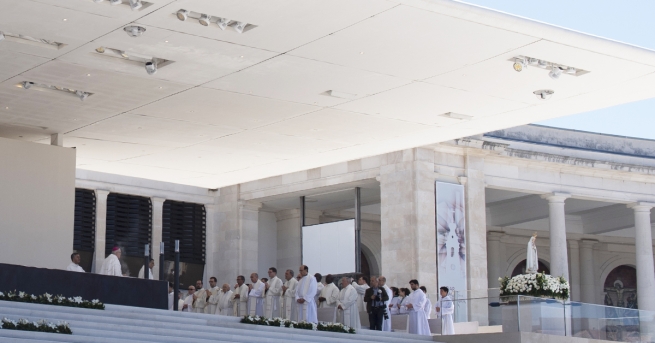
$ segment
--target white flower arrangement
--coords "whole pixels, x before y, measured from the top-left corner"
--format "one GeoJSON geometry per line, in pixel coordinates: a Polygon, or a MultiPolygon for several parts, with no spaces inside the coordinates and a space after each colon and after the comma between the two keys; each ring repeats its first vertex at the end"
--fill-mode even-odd
{"type": "Polygon", "coordinates": [[[355,333],[355,329],[339,323],[322,323],[316,324],[302,321],[302,322],[293,321],[278,317],[271,319],[259,316],[251,316],[247,315],[242,318],[241,323],[258,325],[302,329],[317,331],[342,332],[343,333],[355,333]]]}
{"type": "Polygon", "coordinates": [[[517,275],[511,278],[507,277],[503,277],[499,278],[501,296],[510,296],[519,295],[560,299],[564,300],[569,298],[570,285],[563,277],[555,277],[542,273],[535,274],[523,274],[517,275]]]}
{"type": "Polygon", "coordinates": [[[53,295],[46,293],[42,295],[38,296],[20,291],[18,293],[14,290],[6,293],[0,292],[0,300],[43,304],[67,306],[94,309],[100,309],[104,310],[105,307],[103,303],[96,299],[92,300],[93,301],[83,300],[81,296],[67,298],[60,295],[51,296],[53,295]]]}
{"type": "Polygon", "coordinates": [[[3,318],[0,322],[0,328],[5,329],[11,330],[34,331],[54,333],[69,334],[73,334],[67,322],[61,322],[61,321],[56,324],[49,322],[44,319],[40,320],[37,322],[32,322],[24,318],[21,318],[16,321],[7,318],[3,318]]]}

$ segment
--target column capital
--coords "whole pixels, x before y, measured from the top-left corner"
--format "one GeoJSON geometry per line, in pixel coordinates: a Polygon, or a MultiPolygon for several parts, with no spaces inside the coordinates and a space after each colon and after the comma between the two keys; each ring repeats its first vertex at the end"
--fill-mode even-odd
{"type": "Polygon", "coordinates": [[[96,200],[102,198],[106,199],[108,195],[110,192],[109,190],[105,190],[98,189],[94,190],[96,196],[96,200]]]}
{"type": "Polygon", "coordinates": [[[633,203],[627,204],[627,207],[632,209],[636,212],[650,212],[651,208],[655,207],[655,203],[645,202],[637,202],[633,203]]]}
{"type": "Polygon", "coordinates": [[[549,201],[549,203],[563,203],[566,199],[571,197],[571,195],[567,193],[558,192],[554,192],[552,193],[542,194],[540,197],[549,201]]]}
{"type": "Polygon", "coordinates": [[[151,197],[151,201],[154,206],[155,203],[163,205],[163,203],[167,200],[166,198],[156,197],[152,196],[154,197],[151,197]]]}
{"type": "Polygon", "coordinates": [[[598,244],[598,240],[586,239],[582,239],[580,242],[580,246],[583,248],[593,248],[593,247],[597,242],[598,244]]]}
{"type": "Polygon", "coordinates": [[[457,177],[457,179],[460,184],[461,185],[465,186],[468,180],[467,176],[461,176],[457,177]]]}
{"type": "Polygon", "coordinates": [[[577,240],[567,240],[567,244],[570,249],[578,249],[579,245],[579,241],[577,240]]]}

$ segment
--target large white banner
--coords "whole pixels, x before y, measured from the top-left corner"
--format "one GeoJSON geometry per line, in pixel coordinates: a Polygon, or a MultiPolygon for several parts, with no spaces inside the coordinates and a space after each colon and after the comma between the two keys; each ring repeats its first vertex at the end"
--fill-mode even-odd
{"type": "MultiPolygon", "coordinates": [[[[439,287],[446,287],[450,288],[450,294],[453,299],[467,299],[467,285],[466,268],[467,264],[465,206],[463,185],[440,182],[436,182],[436,216],[438,267],[438,279],[439,287]]],[[[467,314],[465,302],[457,301],[456,306],[456,321],[466,321],[467,314]]]]}
{"type": "Polygon", "coordinates": [[[317,272],[324,275],[331,274],[335,274],[352,273],[356,271],[355,220],[350,220],[346,220],[302,227],[302,239],[303,263],[309,267],[312,275],[317,272]]]}

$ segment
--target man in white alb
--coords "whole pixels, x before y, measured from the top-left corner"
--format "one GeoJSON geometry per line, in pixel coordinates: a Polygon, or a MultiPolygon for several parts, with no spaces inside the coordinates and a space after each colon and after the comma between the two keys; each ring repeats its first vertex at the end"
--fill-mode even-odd
{"type": "Polygon", "coordinates": [[[168,292],[169,290],[168,299],[168,310],[173,311],[174,307],[175,296],[174,295],[174,289],[172,284],[170,283],[168,283],[168,292]]]}
{"type": "Polygon", "coordinates": [[[259,278],[257,273],[251,273],[250,277],[252,284],[249,288],[248,300],[249,302],[249,315],[254,316],[264,316],[264,299],[266,286],[259,278]]]}
{"type": "Polygon", "coordinates": [[[99,274],[105,275],[116,276],[123,276],[120,261],[121,253],[121,249],[116,246],[112,249],[112,253],[104,260],[99,274]]]}
{"type": "Polygon", "coordinates": [[[85,272],[84,270],[79,264],[81,260],[79,253],[74,253],[72,254],[71,255],[71,262],[66,269],[68,271],[81,272],[85,272]]]}
{"type": "Polygon", "coordinates": [[[191,312],[198,313],[204,313],[207,305],[207,290],[203,288],[202,280],[197,280],[196,285],[196,289],[195,293],[193,297],[193,311],[191,312]]]}
{"type": "Polygon", "coordinates": [[[317,283],[315,277],[308,275],[308,267],[305,265],[301,265],[299,269],[299,273],[302,277],[296,288],[296,295],[295,293],[296,301],[297,321],[299,322],[304,321],[312,323],[318,323],[317,316],[317,309],[314,301],[315,299],[317,283]]]}
{"type": "Polygon", "coordinates": [[[217,285],[217,279],[214,277],[210,277],[209,281],[210,287],[207,291],[207,304],[205,308],[205,314],[217,314],[217,308],[219,297],[219,293],[220,289],[217,285]]]}
{"type": "Polygon", "coordinates": [[[368,284],[368,278],[364,276],[360,276],[357,280],[357,282],[353,282],[352,284],[358,294],[358,298],[357,305],[358,311],[363,312],[361,311],[366,311],[366,306],[363,300],[364,295],[367,289],[370,288],[368,284]]]}
{"type": "Polygon", "coordinates": [[[378,285],[386,291],[389,299],[385,302],[386,314],[386,318],[383,319],[382,327],[382,331],[385,331],[390,332],[391,330],[391,321],[389,305],[391,300],[393,299],[393,292],[386,284],[386,277],[382,276],[381,275],[378,279],[378,285]]]}
{"type": "Polygon", "coordinates": [[[285,273],[285,277],[286,281],[282,287],[283,293],[283,318],[291,320],[296,317],[295,316],[296,311],[295,306],[295,293],[298,282],[293,276],[294,272],[288,268],[285,273]]]}
{"type": "Polygon", "coordinates": [[[270,267],[268,271],[269,279],[266,284],[266,288],[265,315],[266,318],[275,318],[280,317],[280,297],[282,294],[282,288],[283,284],[281,279],[277,277],[277,269],[274,267],[270,267]]]}
{"type": "Polygon", "coordinates": [[[426,287],[422,286],[420,286],[420,290],[423,291],[426,296],[426,301],[424,307],[424,311],[427,319],[431,319],[432,304],[430,300],[428,294],[427,296],[427,291],[426,287]]]}
{"type": "Polygon", "coordinates": [[[219,294],[219,298],[217,310],[217,314],[222,315],[229,316],[233,316],[233,305],[234,299],[232,290],[230,288],[229,284],[223,284],[222,288],[219,294]]]}
{"type": "Polygon", "coordinates": [[[357,303],[358,295],[356,290],[347,277],[342,277],[341,280],[342,290],[340,291],[337,303],[338,313],[338,322],[357,330],[361,329],[361,324],[357,307],[357,303]]]}
{"type": "Polygon", "coordinates": [[[426,299],[425,293],[419,289],[419,284],[417,280],[410,280],[410,285],[412,292],[403,303],[406,307],[409,315],[409,333],[431,336],[430,331],[424,308],[426,299]]]}
{"type": "Polygon", "coordinates": [[[318,308],[319,303],[318,299],[322,290],[324,287],[323,283],[321,282],[322,280],[322,275],[319,273],[315,273],[314,276],[316,278],[317,284],[317,291],[315,297],[315,303],[317,306],[318,308]]]}
{"type": "Polygon", "coordinates": [[[188,292],[186,297],[184,300],[183,305],[181,309],[182,312],[194,312],[193,309],[194,296],[196,289],[194,286],[190,285],[188,288],[188,292]]]}
{"type": "Polygon", "coordinates": [[[334,277],[329,273],[326,277],[326,285],[321,292],[319,299],[319,308],[332,308],[337,307],[337,302],[339,298],[339,291],[338,287],[334,283],[334,277]]]}
{"type": "Polygon", "coordinates": [[[441,302],[440,300],[441,306],[436,307],[436,312],[441,312],[442,316],[442,335],[454,335],[455,333],[453,321],[454,306],[453,302],[451,298],[448,294],[450,290],[446,287],[440,287],[441,302]]]}
{"type": "MultiPolygon", "coordinates": [[[[155,263],[154,259],[150,259],[149,264],[149,275],[148,275],[150,280],[153,280],[154,278],[153,270],[155,263]]],[[[143,266],[142,266],[138,274],[138,278],[143,279],[144,277],[144,270],[143,266]]]]}
{"type": "Polygon", "coordinates": [[[249,290],[247,285],[245,283],[245,277],[240,274],[237,278],[237,283],[234,288],[234,295],[233,293],[234,301],[234,306],[233,315],[239,317],[244,316],[248,314],[247,308],[248,294],[249,290]]]}

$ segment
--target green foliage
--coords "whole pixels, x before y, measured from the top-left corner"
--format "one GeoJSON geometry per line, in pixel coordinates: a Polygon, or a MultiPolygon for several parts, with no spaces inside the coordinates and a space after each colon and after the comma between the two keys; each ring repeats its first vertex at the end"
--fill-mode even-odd
{"type": "Polygon", "coordinates": [[[32,295],[14,290],[4,293],[0,291],[0,300],[9,301],[32,303],[63,306],[83,308],[105,310],[105,305],[97,299],[90,301],[84,300],[80,297],[73,297],[67,298],[61,295],[56,295],[54,296],[47,293],[39,296],[32,295]]]}

